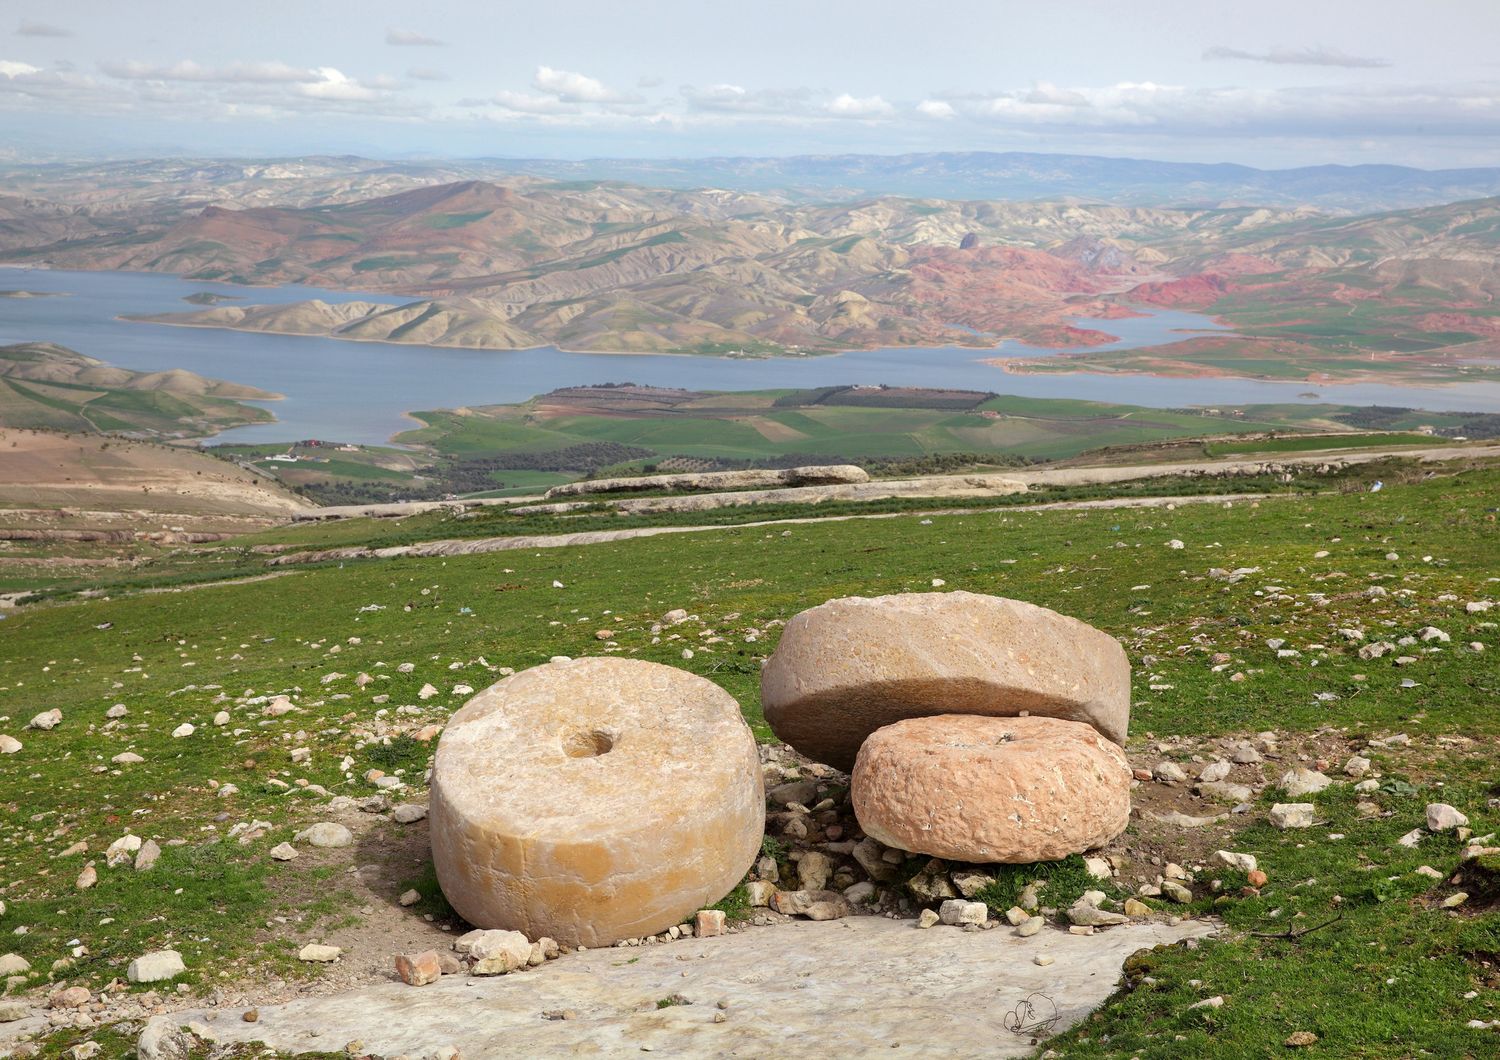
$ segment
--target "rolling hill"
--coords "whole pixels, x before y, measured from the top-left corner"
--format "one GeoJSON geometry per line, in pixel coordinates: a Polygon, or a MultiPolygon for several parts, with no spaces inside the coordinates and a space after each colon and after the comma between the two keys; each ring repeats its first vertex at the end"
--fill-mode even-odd
{"type": "Polygon", "coordinates": [[[273,420],[271,412],[242,402],[274,400],[280,396],[254,387],[208,379],[183,369],[144,373],[116,367],[55,344],[39,342],[0,346],[0,426],[121,434],[140,438],[185,438],[212,434],[229,427],[273,420]]]}
{"type": "MultiPolygon", "coordinates": [[[[965,201],[884,197],[847,202],[807,202],[722,190],[687,191],[596,181],[560,183],[527,178],[503,185],[472,179],[352,200],[230,209],[214,204],[173,221],[13,247],[4,258],[56,267],[146,270],[249,285],[301,284],[407,295],[406,304],[217,305],[196,312],[146,316],[151,322],[332,336],[356,340],[493,349],[557,346],[563,349],[756,356],[950,345],[989,349],[1003,339],[1086,351],[1040,362],[1010,361],[1013,371],[1099,370],[1234,374],[1313,381],[1403,377],[1448,381],[1492,374],[1500,329],[1490,301],[1500,283],[1500,199],[1482,199],[1351,217],[1259,206],[1175,208],[1068,202],[965,201]],[[1193,338],[1151,351],[1086,352],[1113,340],[1105,325],[1077,326],[1077,319],[1127,317],[1143,305],[1207,311],[1236,328],[1235,335],[1193,338]]],[[[57,223],[44,209],[38,231],[57,223]]]]}

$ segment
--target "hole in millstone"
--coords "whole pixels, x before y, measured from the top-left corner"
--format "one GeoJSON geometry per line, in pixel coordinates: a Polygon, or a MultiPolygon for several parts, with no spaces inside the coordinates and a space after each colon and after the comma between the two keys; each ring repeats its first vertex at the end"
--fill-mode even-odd
{"type": "Polygon", "coordinates": [[[562,743],[564,753],[571,758],[584,758],[601,756],[611,751],[614,745],[613,738],[607,733],[597,730],[590,731],[576,731],[563,736],[562,743]]]}

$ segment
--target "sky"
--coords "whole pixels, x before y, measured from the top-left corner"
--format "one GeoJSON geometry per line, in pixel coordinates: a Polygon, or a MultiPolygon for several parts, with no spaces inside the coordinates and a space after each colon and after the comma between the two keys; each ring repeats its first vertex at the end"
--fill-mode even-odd
{"type": "Polygon", "coordinates": [[[341,0],[6,0],[0,7],[0,157],[278,156],[347,152],[374,157],[667,157],[1018,150],[1251,164],[1270,168],[1327,163],[1394,163],[1432,168],[1500,163],[1500,0],[1257,0],[1253,3],[1171,0],[1026,0],[752,0],[429,0],[424,4],[341,0]]]}

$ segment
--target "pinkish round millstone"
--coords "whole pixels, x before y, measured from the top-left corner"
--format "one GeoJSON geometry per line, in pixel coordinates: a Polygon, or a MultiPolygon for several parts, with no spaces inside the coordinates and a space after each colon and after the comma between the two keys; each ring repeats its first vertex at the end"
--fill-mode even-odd
{"type": "Polygon", "coordinates": [[[1123,744],[1129,726],[1130,668],[1124,650],[1111,636],[1079,620],[1023,601],[959,591],[836,599],[797,614],[787,624],[776,649],[762,673],[762,703],[766,720],[778,737],[809,757],[848,772],[865,737],[879,728],[905,718],[951,713],[997,716],[1039,715],[1089,723],[1114,742],[1123,744]]]}
{"type": "Polygon", "coordinates": [[[724,896],[739,882],[759,852],[764,830],[764,792],[757,746],[734,698],[708,680],[668,666],[625,658],[587,658],[542,665],[511,676],[477,694],[453,717],[440,739],[432,770],[430,812],[432,849],[440,886],[453,908],[475,927],[519,930],[534,940],[545,935],[563,944],[597,946],[660,932],[724,896]]]}
{"type": "Polygon", "coordinates": [[[1124,753],[1087,724],[1048,718],[1001,718],[951,714],[904,720],[875,731],[861,747],[851,780],[852,801],[859,823],[868,836],[897,849],[958,861],[982,863],[1026,863],[1053,860],[1101,846],[1122,832],[1129,822],[1131,771],[1124,753]]]}

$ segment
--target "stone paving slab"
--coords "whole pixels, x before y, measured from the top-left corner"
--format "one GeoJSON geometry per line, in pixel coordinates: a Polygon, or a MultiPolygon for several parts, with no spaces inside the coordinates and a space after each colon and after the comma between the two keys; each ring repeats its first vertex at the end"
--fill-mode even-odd
{"type": "Polygon", "coordinates": [[[172,1029],[194,1022],[218,1042],[258,1042],[286,1051],[341,1051],[353,1040],[380,1056],[430,1056],[445,1047],[458,1047],[464,1060],[488,1060],[521,1055],[620,1057],[651,1051],[674,1057],[832,1057],[874,1055],[914,1058],[1017,1057],[1033,1053],[1031,1039],[1008,1031],[1004,1017],[1036,990],[1055,1002],[1062,1027],[1076,1023],[1114,991],[1123,961],[1138,949],[1211,934],[1216,926],[1206,921],[1131,924],[1080,937],[1052,927],[1031,938],[1018,938],[1008,926],[975,933],[943,926],[919,931],[910,920],[856,917],[821,923],[800,921],[721,937],[636,948],[613,948],[570,955],[529,972],[494,978],[452,976],[420,989],[396,983],[260,1008],[258,1023],[244,1023],[238,1010],[187,1011],[154,1018],[142,1034],[141,1060],[162,1060],[179,1054],[170,1049],[172,1029]],[[544,1011],[567,1009],[577,1014],[570,1020],[545,1019],[544,1011]],[[728,1001],[722,1024],[714,1022],[721,998],[728,1001]],[[692,1004],[657,1005],[677,994],[692,1004]],[[1034,964],[1036,954],[1051,955],[1051,965],[1034,964]]]}

